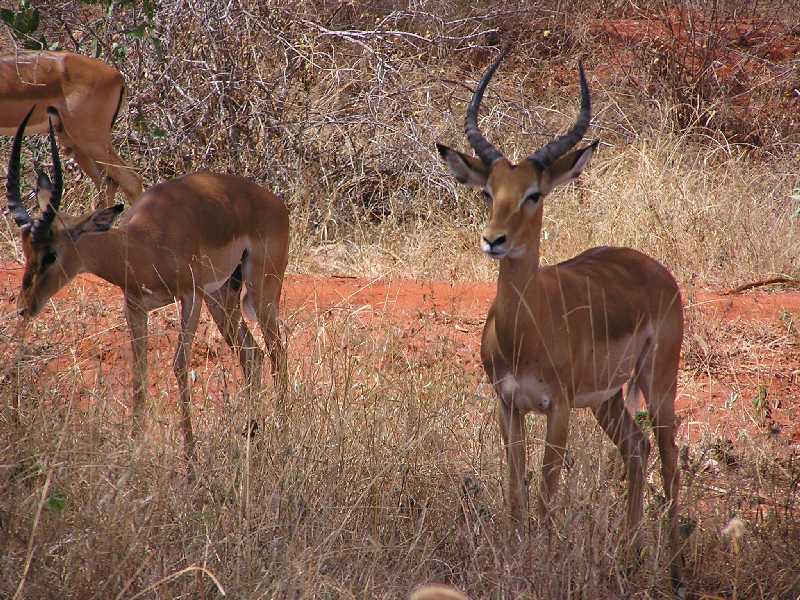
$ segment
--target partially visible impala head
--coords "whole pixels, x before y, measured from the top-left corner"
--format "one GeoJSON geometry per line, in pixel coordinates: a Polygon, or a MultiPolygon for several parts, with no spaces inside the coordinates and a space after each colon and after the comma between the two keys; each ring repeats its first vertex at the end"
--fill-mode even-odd
{"type": "Polygon", "coordinates": [[[541,207],[543,198],[557,186],[575,179],[589,162],[597,143],[573,151],[569,151],[581,140],[588,129],[591,118],[590,94],[582,66],[579,66],[581,97],[581,108],[576,122],[569,131],[527,157],[518,164],[513,164],[481,134],[476,120],[481,101],[488,84],[505,55],[504,51],[497,60],[488,68],[474,93],[465,117],[465,133],[478,158],[461,153],[441,144],[437,144],[438,151],[447,164],[451,174],[462,184],[481,188],[491,208],[490,220],[481,235],[481,248],[489,256],[499,259],[506,257],[516,258],[525,255],[540,234],[542,214],[541,207]]]}
{"type": "Polygon", "coordinates": [[[33,107],[19,127],[13,142],[6,184],[8,210],[20,230],[22,250],[25,258],[25,264],[21,290],[17,300],[18,313],[25,318],[34,317],[51,297],[81,271],[82,263],[75,243],[84,234],[101,232],[109,229],[122,209],[122,205],[97,210],[88,215],[73,220],[68,224],[56,218],[63,190],[62,171],[53,128],[51,122],[49,135],[53,169],[53,180],[45,172],[39,171],[35,193],[42,212],[37,219],[32,219],[21,199],[20,188],[20,159],[22,140],[28,120],[33,112],[33,107]]]}

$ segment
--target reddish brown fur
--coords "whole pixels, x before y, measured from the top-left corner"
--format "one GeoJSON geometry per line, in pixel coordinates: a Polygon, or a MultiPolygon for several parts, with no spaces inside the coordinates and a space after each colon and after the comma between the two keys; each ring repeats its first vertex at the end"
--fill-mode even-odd
{"type": "Polygon", "coordinates": [[[524,414],[534,410],[547,416],[546,443],[538,499],[539,514],[549,519],[567,444],[571,410],[577,406],[588,406],[625,459],[628,483],[627,526],[632,549],[638,549],[638,528],[642,517],[643,485],[650,444],[623,401],[622,388],[627,383],[631,399],[638,401],[638,390],[644,394],[660,453],[665,494],[669,508],[673,583],[681,586],[679,538],[677,516],[678,490],[675,402],[679,358],[683,334],[683,312],[678,284],[663,265],[634,249],[597,247],[552,267],[540,267],[540,242],[543,200],[554,187],[576,178],[591,158],[596,143],[563,155],[544,167],[528,159],[516,165],[502,157],[490,165],[441,145],[438,149],[453,174],[460,182],[483,189],[492,200],[491,217],[482,234],[482,248],[499,262],[497,296],[488,314],[482,338],[481,355],[484,368],[498,395],[497,417],[506,451],[509,471],[508,496],[513,521],[522,528],[528,525],[524,414]]]}
{"type": "Polygon", "coordinates": [[[72,153],[84,172],[93,180],[98,189],[105,189],[106,205],[110,205],[119,185],[131,204],[142,192],[141,180],[118,156],[112,146],[111,133],[113,121],[124,93],[124,81],[120,72],[102,61],[73,53],[44,51],[40,52],[24,52],[0,57],[0,133],[12,136],[34,103],[36,107],[28,126],[28,133],[47,132],[48,120],[47,108],[52,107],[57,111],[56,126],[59,139],[66,149],[72,153]]]}
{"type": "Polygon", "coordinates": [[[241,262],[246,293],[243,301],[252,307],[265,338],[274,376],[282,391],[285,384],[285,355],[278,330],[277,311],[288,253],[289,233],[288,211],[282,202],[269,191],[242,177],[199,172],[152,187],[123,218],[120,228],[107,230],[119,210],[115,208],[99,209],[86,216],[53,225],[49,239],[33,243],[28,226],[22,229],[22,246],[26,261],[23,285],[17,304],[22,316],[35,317],[51,296],[79,273],[90,272],[121,288],[125,294],[126,315],[132,334],[133,356],[134,415],[138,426],[142,427],[146,392],[147,312],[177,300],[181,303],[181,336],[175,359],[175,372],[181,392],[182,422],[188,459],[193,459],[194,443],[189,412],[190,400],[187,377],[192,341],[203,300],[230,346],[238,352],[251,394],[260,387],[260,372],[263,355],[242,319],[239,287],[229,279],[241,262]],[[42,270],[42,257],[54,253],[57,261],[42,270]]]}

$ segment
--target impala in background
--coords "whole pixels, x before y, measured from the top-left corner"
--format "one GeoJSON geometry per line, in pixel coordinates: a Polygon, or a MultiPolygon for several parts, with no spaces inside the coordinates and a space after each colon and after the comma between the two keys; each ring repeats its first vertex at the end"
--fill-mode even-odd
{"type": "Polygon", "coordinates": [[[580,71],[581,107],[577,121],[569,131],[515,165],[481,135],[477,122],[478,108],[487,85],[502,60],[503,54],[485,73],[472,98],[465,119],[465,133],[478,159],[438,144],[438,150],[453,176],[461,183],[481,189],[491,208],[490,221],[483,231],[480,243],[484,253],[500,262],[496,298],[489,311],[482,337],[481,355],[484,368],[497,393],[497,418],[506,450],[509,473],[508,496],[512,516],[519,526],[527,524],[527,501],[524,415],[532,411],[547,415],[546,442],[538,501],[540,515],[549,514],[566,449],[571,409],[589,408],[605,432],[620,450],[626,466],[627,492],[627,528],[635,549],[642,515],[644,475],[650,444],[623,400],[623,385],[628,384],[628,405],[637,404],[640,390],[645,397],[661,459],[661,471],[668,510],[673,587],[680,586],[680,542],[677,518],[679,481],[677,465],[675,401],[680,350],[683,336],[683,312],[679,289],[670,272],[654,259],[630,248],[596,247],[558,265],[540,267],[540,240],[544,199],[555,187],[574,180],[588,164],[598,142],[571,151],[588,130],[591,118],[590,94],[582,67],[580,71]]]}
{"type": "Polygon", "coordinates": [[[35,318],[50,298],[80,273],[89,272],[123,289],[126,315],[132,340],[134,413],[135,429],[143,428],[147,386],[146,365],[148,312],[179,300],[181,328],[173,369],[180,389],[181,421],[187,459],[193,463],[195,446],[190,417],[190,395],[187,381],[192,345],[202,306],[204,302],[228,345],[237,352],[245,375],[249,401],[259,389],[263,353],[242,319],[242,312],[260,324],[270,358],[273,377],[282,395],[285,385],[285,354],[278,327],[278,308],[288,253],[289,231],[288,210],[274,194],[242,177],[200,171],[150,187],[124,216],[120,228],[111,228],[123,205],[102,208],[73,219],[57,213],[62,193],[61,168],[54,133],[50,127],[50,141],[54,172],[53,182],[44,173],[39,176],[37,195],[43,210],[39,219],[32,219],[20,198],[20,159],[22,136],[33,109],[19,126],[12,146],[7,185],[8,209],[20,229],[21,245],[26,260],[17,307],[23,319],[35,318]]]}
{"type": "Polygon", "coordinates": [[[48,116],[52,118],[59,139],[67,152],[72,154],[81,168],[105,194],[105,206],[112,205],[117,188],[121,187],[130,204],[142,193],[142,183],[136,173],[122,161],[112,146],[111,131],[124,97],[125,91],[123,76],[118,70],[99,60],[68,52],[25,52],[0,56],[0,134],[13,136],[22,120],[35,103],[36,108],[30,118],[28,133],[46,133],[48,129],[48,116]]]}

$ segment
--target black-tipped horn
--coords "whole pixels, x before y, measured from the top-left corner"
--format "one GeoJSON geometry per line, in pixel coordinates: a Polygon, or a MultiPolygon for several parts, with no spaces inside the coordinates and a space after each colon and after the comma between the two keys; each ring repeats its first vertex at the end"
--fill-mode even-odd
{"type": "Polygon", "coordinates": [[[48,116],[49,126],[49,136],[51,155],[53,163],[53,171],[52,190],[48,206],[43,210],[42,215],[34,224],[32,232],[34,239],[40,239],[46,235],[50,228],[55,217],[60,204],[63,188],[63,184],[62,171],[56,139],[52,123],[52,119],[48,116]]]}
{"type": "Polygon", "coordinates": [[[503,158],[503,154],[482,135],[478,127],[477,120],[478,111],[485,91],[489,82],[508,51],[508,46],[501,53],[494,63],[487,69],[474,93],[471,101],[468,107],[465,119],[465,133],[472,148],[483,163],[489,166],[497,160],[503,158]]]}
{"type": "Polygon", "coordinates": [[[579,62],[579,73],[581,96],[581,108],[576,122],[568,132],[549,143],[531,155],[529,159],[543,169],[548,168],[553,162],[561,157],[582,139],[589,127],[591,119],[591,104],[590,93],[582,64],[579,62]]]}
{"type": "Polygon", "coordinates": [[[11,155],[9,161],[6,186],[8,210],[15,222],[17,226],[21,227],[31,223],[31,218],[21,199],[20,190],[20,160],[22,140],[26,126],[36,106],[34,105],[19,126],[13,141],[11,155]]]}

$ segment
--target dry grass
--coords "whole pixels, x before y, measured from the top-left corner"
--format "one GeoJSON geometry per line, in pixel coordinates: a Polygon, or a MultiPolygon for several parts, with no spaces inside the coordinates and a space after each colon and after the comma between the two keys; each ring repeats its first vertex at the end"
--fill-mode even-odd
{"type": "MultiPolygon", "coordinates": [[[[523,543],[508,541],[501,487],[500,443],[491,415],[492,397],[479,375],[452,361],[453,343],[446,338],[415,351],[399,341],[395,325],[379,316],[370,321],[352,310],[287,316],[292,352],[292,392],[283,414],[275,410],[271,386],[263,392],[268,426],[250,443],[240,434],[248,417],[238,393],[232,358],[204,321],[193,365],[200,478],[187,483],[176,419],[175,388],[168,366],[176,334],[168,311],[151,328],[151,428],[145,438],[130,439],[125,408],[127,371],[117,355],[126,342],[120,310],[110,307],[112,332],[98,340],[95,352],[72,354],[72,340],[90,340],[96,329],[86,316],[94,307],[61,302],[60,324],[48,323],[48,332],[33,332],[18,369],[3,384],[6,403],[1,438],[5,468],[2,476],[0,594],[11,596],[21,584],[24,597],[218,597],[222,588],[230,597],[405,597],[419,582],[438,581],[456,585],[473,597],[662,597],[670,593],[665,564],[657,462],[650,467],[644,531],[649,551],[638,570],[628,575],[619,534],[624,513],[624,485],[612,459],[615,451],[588,415],[577,413],[558,509],[558,526],[550,538],[534,519],[531,537],[523,543]],[[45,368],[59,359],[64,363],[57,374],[45,368]]],[[[734,440],[732,466],[711,452],[716,438],[710,435],[684,448],[683,523],[688,535],[687,566],[692,589],[724,596],[788,598],[797,593],[798,461],[778,458],[770,444],[744,435],[734,440]],[[745,535],[734,543],[721,533],[734,515],[745,521],[745,535]]],[[[541,462],[542,419],[533,419],[529,449],[532,466],[541,462]]]]}
{"type": "MultiPolygon", "coordinates": [[[[1,357],[22,353],[20,362],[3,364],[0,434],[0,598],[127,598],[228,597],[399,598],[428,580],[452,583],[473,598],[656,598],[668,596],[658,479],[653,475],[646,494],[645,536],[651,543],[639,569],[629,574],[619,534],[625,499],[606,441],[588,415],[578,415],[571,439],[572,466],[564,475],[556,530],[549,538],[534,519],[530,539],[509,542],[504,521],[500,443],[490,412],[492,399],[479,373],[463,371],[447,338],[411,350],[390,322],[365,323],[353,311],[286,315],[293,385],[284,415],[273,410],[272,387],[264,389],[265,431],[251,442],[238,434],[247,422],[234,362],[217,335],[199,334],[194,366],[199,478],[187,483],[176,424],[175,387],[169,371],[174,333],[168,311],[152,325],[150,433],[139,440],[128,437],[127,342],[119,310],[86,297],[32,327],[21,347],[10,320],[0,323],[1,357]],[[96,336],[95,318],[111,312],[112,337],[96,336]],[[79,343],[93,350],[72,352],[79,343]]],[[[608,40],[593,29],[594,18],[629,17],[630,3],[587,1],[565,13],[567,3],[409,2],[399,8],[389,3],[176,2],[160,2],[152,32],[164,47],[160,59],[152,42],[125,34],[144,19],[140,5],[117,6],[107,21],[99,8],[70,1],[41,4],[48,37],[85,53],[95,44],[125,72],[130,97],[116,130],[123,154],[151,183],[202,167],[245,174],[278,190],[292,208],[292,271],[490,280],[495,272],[474,247],[485,214],[478,195],[456,187],[435,155],[435,140],[465,147],[460,125],[470,90],[503,35],[516,36],[519,45],[486,97],[483,130],[511,156],[521,157],[569,123],[576,108],[576,62],[585,60],[595,98],[595,134],[605,145],[579,185],[547,200],[543,259],[552,263],[599,243],[637,246],[665,262],[683,283],[728,284],[773,273],[798,274],[797,125],[762,135],[770,120],[736,121],[737,131],[759,130],[763,145],[735,143],[708,118],[699,129],[675,118],[681,108],[661,87],[607,75],[608,40]]],[[[683,513],[691,589],[714,598],[796,598],[800,592],[797,540],[800,536],[798,459],[781,459],[770,442],[744,435],[735,438],[736,464],[708,468],[716,431],[695,442],[684,429],[683,513]],[[745,520],[744,535],[722,533],[733,517],[745,520]]],[[[691,324],[683,386],[742,360],[713,346],[729,333],[712,324],[691,324]]],[[[70,172],[64,208],[74,213],[92,203],[96,191],[70,172]]],[[[20,256],[13,224],[0,221],[3,261],[20,256]]],[[[793,61],[769,64],[775,87],[792,86],[793,61]]],[[[530,435],[530,465],[541,462],[542,419],[536,419],[530,435]]],[[[789,343],[738,332],[753,347],[789,343]]]]}

